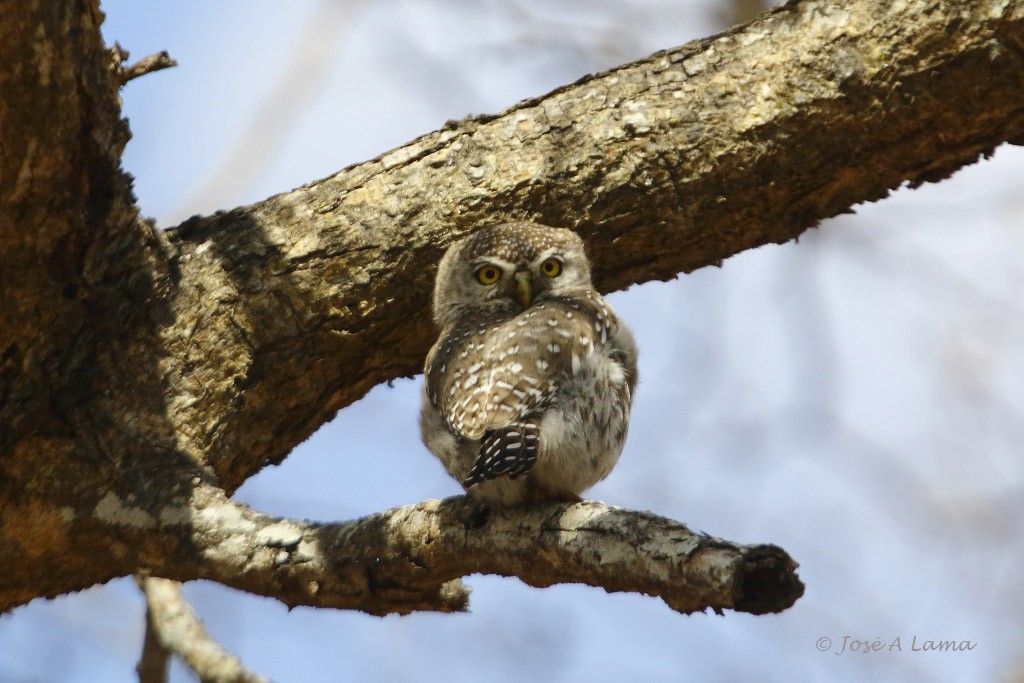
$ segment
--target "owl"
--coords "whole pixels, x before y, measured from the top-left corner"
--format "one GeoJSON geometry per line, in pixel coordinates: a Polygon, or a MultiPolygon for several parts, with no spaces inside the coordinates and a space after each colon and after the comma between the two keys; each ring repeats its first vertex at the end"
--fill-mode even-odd
{"type": "Polygon", "coordinates": [[[582,239],[572,231],[518,221],[485,228],[451,245],[439,264],[433,299],[433,315],[441,334],[426,358],[420,425],[423,442],[473,498],[490,506],[512,506],[540,500],[579,501],[579,494],[608,475],[623,449],[637,377],[637,350],[631,333],[594,289],[582,239]]]}

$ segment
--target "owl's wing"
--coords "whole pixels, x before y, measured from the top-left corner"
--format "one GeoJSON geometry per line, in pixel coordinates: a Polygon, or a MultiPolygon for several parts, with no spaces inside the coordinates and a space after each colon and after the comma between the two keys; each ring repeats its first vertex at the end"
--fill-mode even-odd
{"type": "Polygon", "coordinates": [[[434,402],[455,434],[481,443],[477,461],[464,482],[467,487],[498,476],[516,477],[528,471],[535,465],[540,433],[540,416],[554,400],[560,388],[580,371],[590,354],[602,352],[617,327],[617,320],[597,294],[585,298],[552,300],[535,306],[512,318],[448,335],[453,344],[439,344],[440,354],[427,365],[440,374],[436,383],[439,391],[434,402]]]}

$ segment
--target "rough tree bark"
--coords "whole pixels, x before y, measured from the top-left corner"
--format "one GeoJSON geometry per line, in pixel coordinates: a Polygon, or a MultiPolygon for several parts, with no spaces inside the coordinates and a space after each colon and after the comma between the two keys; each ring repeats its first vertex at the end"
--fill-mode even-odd
{"type": "Polygon", "coordinates": [[[379,382],[417,372],[433,335],[426,311],[434,265],[447,244],[482,224],[520,218],[573,228],[587,238],[602,292],[688,272],[757,245],[785,241],[857,203],[881,198],[900,184],[940,180],[1006,141],[1024,141],[1024,6],[998,0],[794,1],[742,27],[580,81],[494,115],[458,121],[380,157],[294,191],[160,232],[141,219],[119,159],[129,133],[119,117],[118,88],[126,77],[116,54],[101,43],[97,2],[0,3],[0,610],[137,572],[178,579],[210,578],[296,604],[350,607],[375,613],[462,609],[467,595],[456,578],[476,570],[515,575],[537,586],[567,580],[655,594],[680,611],[733,608],[756,612],[784,609],[803,592],[791,558],[773,545],[741,546],[694,534],[670,521],[584,502],[489,516],[461,498],[410,506],[347,524],[323,525],[272,519],[229,500],[230,492],[379,382]]]}

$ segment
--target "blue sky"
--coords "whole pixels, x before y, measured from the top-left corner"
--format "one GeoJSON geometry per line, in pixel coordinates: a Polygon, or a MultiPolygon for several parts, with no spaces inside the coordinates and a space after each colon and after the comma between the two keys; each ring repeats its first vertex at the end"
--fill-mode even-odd
{"type": "MultiPolygon", "coordinates": [[[[634,330],[641,350],[641,376],[629,441],[617,470],[587,495],[625,507],[651,510],[726,539],[781,544],[799,561],[808,593],[782,615],[677,615],[655,599],[573,586],[536,590],[511,579],[474,576],[472,614],[375,618],[360,614],[284,606],[204,582],[184,589],[212,634],[254,669],[280,681],[547,681],[696,680],[989,681],[1021,671],[1024,478],[1020,464],[1024,404],[1023,199],[1024,152],[1006,147],[951,179],[862,207],[787,245],[761,248],[671,282],[642,285],[608,299],[634,330]],[[968,653],[912,653],[913,639],[970,640],[978,645],[968,653]],[[836,654],[843,637],[890,643],[900,637],[903,651],[836,654]],[[829,652],[815,648],[823,635],[834,642],[829,652]]],[[[144,212],[169,228],[188,216],[257,201],[363,161],[466,114],[492,112],[590,73],[718,30],[714,2],[459,1],[139,3],[105,2],[107,40],[118,40],[136,58],[166,48],[181,66],[131,82],[122,93],[134,136],[125,156],[144,212]]],[[[282,466],[269,468],[240,488],[239,498],[268,513],[324,520],[345,519],[460,491],[418,441],[418,378],[376,388],[297,449],[282,466]]],[[[126,579],[57,600],[35,602],[0,618],[0,681],[132,681],[141,642],[145,606],[132,580],[126,579]]],[[[192,680],[178,664],[172,680],[192,680]]]]}

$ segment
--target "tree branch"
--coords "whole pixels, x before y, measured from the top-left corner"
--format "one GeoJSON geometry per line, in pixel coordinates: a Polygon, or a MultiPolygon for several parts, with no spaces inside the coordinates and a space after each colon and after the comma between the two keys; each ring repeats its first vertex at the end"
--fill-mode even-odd
{"type": "MultiPolygon", "coordinates": [[[[180,584],[174,581],[152,577],[138,579],[146,597],[148,613],[147,643],[151,629],[163,649],[178,655],[196,674],[203,683],[269,683],[269,679],[250,672],[241,663],[236,656],[226,651],[207,634],[204,627],[182,596],[180,584]]],[[[143,668],[140,662],[140,683],[148,683],[143,677],[143,668]]]]}
{"type": "MultiPolygon", "coordinates": [[[[146,624],[144,635],[143,649],[136,670],[140,683],[167,683],[169,670],[170,651],[161,644],[155,621],[155,615],[147,604],[146,624]]],[[[136,578],[142,588],[142,579],[136,578]]]]}
{"type": "Polygon", "coordinates": [[[757,614],[785,610],[803,594],[803,586],[796,574],[797,565],[782,549],[769,545],[744,546],[690,531],[683,525],[649,513],[622,510],[596,502],[538,505],[523,509],[491,511],[462,496],[396,508],[351,522],[323,524],[278,518],[258,513],[209,487],[197,487],[187,510],[164,510],[163,519],[179,519],[190,540],[149,567],[153,573],[181,580],[209,579],[256,594],[277,598],[286,604],[355,609],[373,614],[406,613],[416,610],[457,611],[466,609],[469,591],[457,579],[475,572],[515,577],[532,586],[544,587],[557,583],[582,583],[614,592],[637,592],[659,597],[671,608],[682,613],[730,609],[757,614]]]}
{"type": "Polygon", "coordinates": [[[113,53],[118,63],[120,85],[123,85],[129,81],[152,72],[174,67],[178,65],[177,61],[170,57],[168,51],[162,51],[148,55],[130,66],[124,64],[129,57],[129,52],[115,42],[113,53]]]}
{"type": "Polygon", "coordinates": [[[229,491],[269,462],[276,462],[340,409],[383,380],[417,373],[434,334],[427,312],[434,267],[445,245],[482,224],[524,218],[575,229],[586,237],[602,292],[653,279],[667,279],[768,242],[783,242],[859,202],[879,199],[899,185],[941,179],[1003,142],[1024,136],[1024,10],[1018,2],[993,7],[970,0],[954,2],[859,0],[841,4],[803,0],[777,9],[742,27],[590,77],[499,113],[460,121],[339,174],[249,207],[186,222],[169,233],[181,274],[174,305],[185,314],[167,337],[182,361],[172,368],[175,390],[195,397],[174,417],[199,444],[229,491]],[[203,329],[201,344],[191,332],[203,329]]]}

